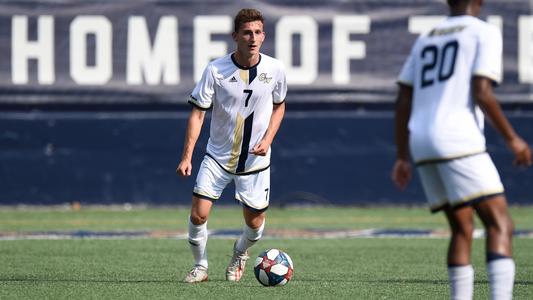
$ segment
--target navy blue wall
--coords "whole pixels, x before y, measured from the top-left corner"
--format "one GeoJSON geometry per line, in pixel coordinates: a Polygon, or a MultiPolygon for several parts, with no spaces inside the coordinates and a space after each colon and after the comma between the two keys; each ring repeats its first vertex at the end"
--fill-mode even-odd
{"type": "MultiPolygon", "coordinates": [[[[0,113],[0,204],[56,204],[76,201],[95,204],[124,203],[175,204],[188,204],[197,169],[204,152],[208,129],[206,125],[195,152],[193,177],[186,179],[175,176],[175,168],[180,158],[188,111],[175,112],[84,112],[0,113]]],[[[394,156],[393,133],[393,116],[391,111],[289,111],[273,146],[272,167],[272,205],[300,203],[337,204],[376,204],[380,203],[423,204],[424,199],[417,176],[406,191],[398,192],[390,181],[390,171],[394,156]]],[[[511,203],[533,203],[530,190],[533,183],[533,170],[520,170],[512,166],[512,157],[493,130],[487,131],[489,149],[501,173],[511,203]]],[[[533,140],[533,113],[507,112],[516,129],[532,144],[533,140]]],[[[233,187],[224,193],[221,203],[232,204],[233,187]]]]}

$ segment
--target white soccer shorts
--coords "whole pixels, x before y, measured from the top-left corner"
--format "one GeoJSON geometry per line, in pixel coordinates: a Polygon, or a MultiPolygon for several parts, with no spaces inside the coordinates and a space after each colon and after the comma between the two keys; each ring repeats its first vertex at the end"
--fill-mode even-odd
{"type": "Polygon", "coordinates": [[[473,202],[478,201],[490,196],[500,194],[504,192],[504,188],[497,170],[488,153],[482,153],[474,155],[442,162],[425,164],[417,166],[425,194],[430,207],[431,211],[435,212],[441,209],[448,204],[452,207],[473,202]]]}
{"type": "Polygon", "coordinates": [[[247,175],[235,175],[226,171],[212,158],[206,155],[203,160],[200,167],[193,192],[193,194],[200,198],[215,201],[219,199],[225,187],[233,180],[235,183],[235,198],[245,206],[252,209],[261,211],[267,209],[269,204],[270,188],[270,169],[268,168],[260,172],[247,175]]]}

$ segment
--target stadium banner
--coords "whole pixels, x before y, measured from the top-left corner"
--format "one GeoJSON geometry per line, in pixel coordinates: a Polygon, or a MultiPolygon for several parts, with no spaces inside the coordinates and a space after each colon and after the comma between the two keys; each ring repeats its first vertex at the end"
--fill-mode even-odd
{"type": "MultiPolygon", "coordinates": [[[[184,104],[207,62],[234,49],[231,33],[233,29],[233,16],[243,7],[257,8],[264,14],[267,38],[261,51],[283,61],[286,65],[291,102],[392,102],[396,88],[395,81],[410,48],[418,35],[446,16],[448,10],[444,0],[392,0],[314,1],[310,0],[244,1],[183,0],[149,1],[44,0],[40,1],[1,1],[0,8],[0,104],[89,104],[114,103],[184,104]]],[[[531,0],[494,0],[485,2],[482,18],[500,28],[504,38],[504,83],[496,90],[501,102],[533,102],[533,6],[531,0]]]]}

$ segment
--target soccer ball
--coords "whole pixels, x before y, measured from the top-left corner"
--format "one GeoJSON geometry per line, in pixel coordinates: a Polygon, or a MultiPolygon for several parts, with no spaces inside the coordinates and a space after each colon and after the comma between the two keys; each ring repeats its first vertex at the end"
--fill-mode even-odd
{"type": "Polygon", "coordinates": [[[261,253],[256,259],[254,266],[254,272],[255,276],[260,283],[265,286],[281,286],[286,284],[291,278],[293,274],[293,264],[291,258],[284,252],[278,249],[270,249],[261,253]]]}

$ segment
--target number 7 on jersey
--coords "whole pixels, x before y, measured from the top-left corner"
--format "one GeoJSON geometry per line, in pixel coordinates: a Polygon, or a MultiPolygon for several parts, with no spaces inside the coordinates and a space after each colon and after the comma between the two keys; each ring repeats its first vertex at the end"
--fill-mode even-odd
{"type": "Polygon", "coordinates": [[[244,89],[243,92],[247,94],[245,101],[245,107],[248,107],[249,100],[251,97],[253,93],[253,90],[248,89],[244,89]]]}

